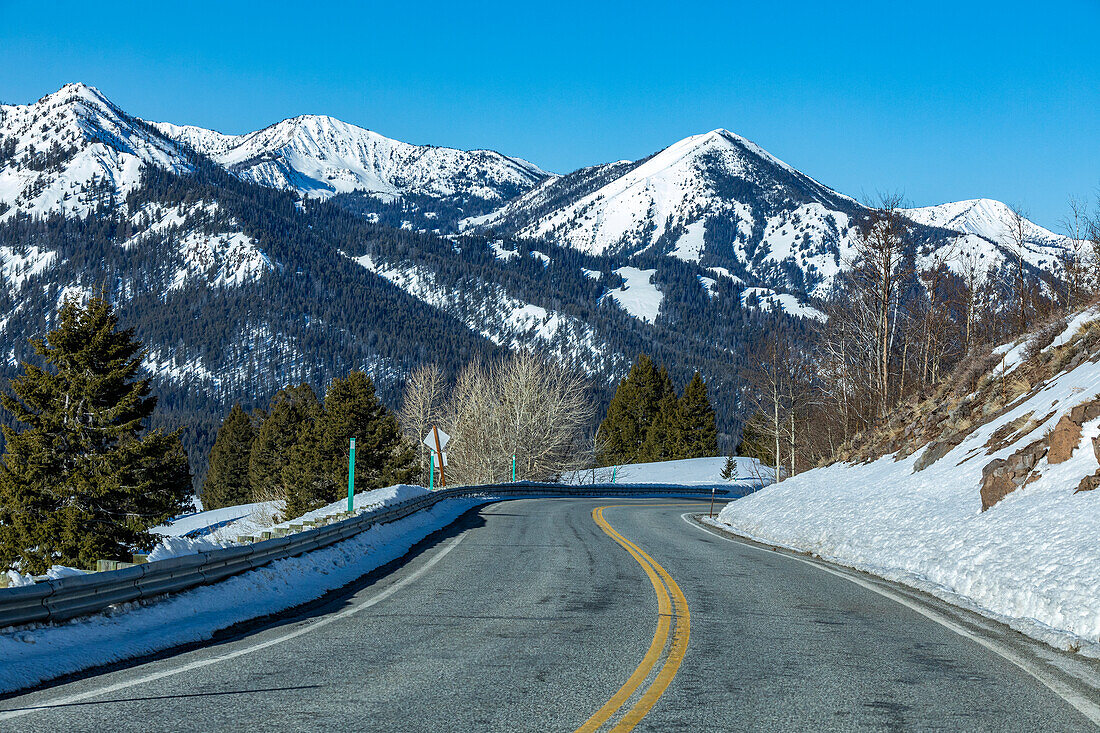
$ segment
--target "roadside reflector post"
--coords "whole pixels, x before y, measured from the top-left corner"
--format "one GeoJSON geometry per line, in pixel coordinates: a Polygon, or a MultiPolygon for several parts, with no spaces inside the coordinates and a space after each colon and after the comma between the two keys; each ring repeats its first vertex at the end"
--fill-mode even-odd
{"type": "Polygon", "coordinates": [[[349,457],[348,480],[348,512],[353,512],[354,481],[355,461],[355,438],[350,439],[349,457]]]}
{"type": "Polygon", "coordinates": [[[434,453],[430,449],[429,454],[429,489],[430,491],[434,490],[434,453]]]}
{"type": "Polygon", "coordinates": [[[442,448],[438,428],[433,425],[433,435],[437,454],[440,456],[440,484],[441,488],[446,488],[446,483],[444,467],[444,462],[442,458],[442,448]]]}
{"type": "Polygon", "coordinates": [[[615,484],[616,477],[617,471],[617,466],[613,466],[613,473],[611,479],[611,484],[615,484]]]}
{"type": "Polygon", "coordinates": [[[716,489],[713,485],[712,487],[710,504],[710,508],[708,516],[713,518],[714,514],[713,509],[714,505],[715,493],[716,489]]]}
{"type": "MultiPolygon", "coordinates": [[[[430,430],[424,437],[422,442],[429,450],[431,458],[438,458],[440,479],[439,484],[441,488],[446,488],[445,468],[447,465],[447,457],[443,450],[450,440],[450,436],[433,425],[430,430]]],[[[433,480],[431,466],[434,466],[434,461],[430,466],[430,489],[433,480]]]]}
{"type": "Polygon", "coordinates": [[[517,455],[513,454],[512,459],[512,482],[515,483],[516,481],[516,456],[517,455]]]}

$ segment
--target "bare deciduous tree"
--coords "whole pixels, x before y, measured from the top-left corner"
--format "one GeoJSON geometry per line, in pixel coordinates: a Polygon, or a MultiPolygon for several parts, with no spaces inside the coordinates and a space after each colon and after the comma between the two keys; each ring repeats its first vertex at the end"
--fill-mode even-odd
{"type": "Polygon", "coordinates": [[[1028,241],[1027,219],[1024,211],[1018,206],[1012,206],[1003,224],[1002,243],[1015,261],[1015,283],[1014,288],[1017,302],[1015,332],[1021,334],[1027,332],[1027,289],[1025,259],[1028,241]]]}
{"type": "Polygon", "coordinates": [[[448,402],[444,422],[453,439],[448,450],[451,480],[462,483],[484,483],[511,479],[512,459],[515,455],[517,480],[548,480],[565,472],[582,469],[591,461],[591,454],[584,446],[582,437],[593,422],[595,408],[583,377],[570,369],[528,351],[521,351],[487,368],[478,363],[469,364],[460,376],[452,397],[448,402]]]}
{"type": "Polygon", "coordinates": [[[882,195],[878,204],[861,224],[854,242],[856,255],[853,265],[854,282],[865,293],[865,301],[872,309],[875,317],[876,359],[874,370],[879,396],[879,415],[885,415],[891,402],[892,386],[890,375],[890,357],[893,340],[896,336],[897,311],[899,304],[899,284],[904,278],[904,252],[907,234],[906,220],[902,212],[902,197],[898,194],[882,195]]]}
{"type": "Polygon", "coordinates": [[[441,368],[435,364],[426,364],[414,370],[406,380],[399,419],[406,436],[417,446],[422,478],[426,478],[428,469],[429,452],[421,440],[431,427],[439,423],[443,413],[446,383],[441,368]]]}

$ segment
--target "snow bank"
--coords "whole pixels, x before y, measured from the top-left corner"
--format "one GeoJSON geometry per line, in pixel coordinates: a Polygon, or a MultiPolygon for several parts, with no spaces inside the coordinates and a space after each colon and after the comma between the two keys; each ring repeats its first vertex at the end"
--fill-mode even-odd
{"type": "Polygon", "coordinates": [[[1090,656],[1100,656],[1100,491],[1072,493],[1081,479],[1099,468],[1090,438],[1100,433],[1100,420],[1085,424],[1079,445],[1068,461],[1051,466],[1044,457],[1037,465],[1042,477],[981,512],[982,468],[995,458],[1004,458],[1048,432],[1071,407],[1100,395],[1100,365],[1089,362],[1061,375],[998,418],[978,428],[948,454],[919,473],[913,470],[921,451],[900,462],[889,456],[865,465],[836,464],[807,472],[726,506],[717,520],[742,535],[803,551],[925,590],[1010,624],[1014,628],[1063,649],[1077,649],[1090,656]],[[1006,447],[989,454],[986,444],[996,429],[1031,413],[1043,420],[1006,447]]]}
{"type": "Polygon", "coordinates": [[[259,502],[203,511],[181,517],[166,524],[152,529],[152,533],[166,537],[180,537],[196,532],[200,532],[214,526],[240,520],[262,511],[278,512],[277,502],[259,502]]]}
{"type": "Polygon", "coordinates": [[[465,511],[490,499],[449,499],[431,508],[391,524],[377,525],[341,543],[297,557],[285,559],[212,585],[175,594],[155,602],[124,604],[107,613],[60,624],[4,629],[0,636],[0,694],[34,685],[58,676],[167,649],[178,645],[208,640],[217,631],[248,620],[277,613],[320,597],[325,593],[344,586],[375,569],[404,555],[413,545],[436,530],[453,522],[465,511]]]}
{"type": "Polygon", "coordinates": [[[699,486],[742,486],[748,488],[758,488],[773,482],[774,471],[762,465],[757,459],[737,457],[737,478],[731,482],[721,477],[727,459],[723,456],[646,463],[627,464],[607,467],[575,473],[563,479],[565,483],[576,484],[607,483],[626,484],[676,485],[699,486]]]}

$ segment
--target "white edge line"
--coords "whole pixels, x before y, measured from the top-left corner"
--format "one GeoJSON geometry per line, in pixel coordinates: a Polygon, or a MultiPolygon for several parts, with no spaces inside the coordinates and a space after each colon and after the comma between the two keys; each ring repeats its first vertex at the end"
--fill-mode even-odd
{"type": "Polygon", "coordinates": [[[448,543],[426,563],[411,574],[357,605],[273,639],[212,658],[196,661],[174,668],[88,691],[59,698],[35,706],[0,713],[0,721],[14,719],[28,714],[66,705],[131,687],[148,683],[243,656],[280,644],[321,628],[371,607],[390,597],[425,574],[446,555],[453,550],[466,535],[462,533],[448,543]]]}
{"type": "Polygon", "coordinates": [[[1100,705],[1094,702],[1059,680],[1050,678],[1043,669],[1011,650],[995,642],[972,633],[940,613],[913,602],[901,595],[856,576],[834,570],[823,564],[809,561],[796,555],[766,549],[747,542],[734,539],[694,521],[688,512],[680,515],[687,524],[718,538],[764,553],[780,556],[806,564],[856,584],[902,605],[997,654],[1029,674],[1080,712],[1095,725],[1100,725],[1100,705]]]}

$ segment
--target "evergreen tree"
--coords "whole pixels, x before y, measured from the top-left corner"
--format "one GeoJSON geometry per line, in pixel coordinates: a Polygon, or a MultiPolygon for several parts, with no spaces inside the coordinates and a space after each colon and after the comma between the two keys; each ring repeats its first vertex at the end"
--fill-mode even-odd
{"type": "Polygon", "coordinates": [[[678,429],[676,458],[710,457],[718,453],[716,414],[708,399],[707,388],[699,372],[695,372],[678,403],[678,429]]]}
{"type": "Polygon", "coordinates": [[[776,461],[775,454],[774,440],[768,433],[767,427],[769,422],[767,416],[759,412],[752,415],[743,427],[741,440],[735,452],[738,456],[757,459],[765,466],[774,466],[776,461]]]}
{"type": "Polygon", "coordinates": [[[191,476],[178,433],[144,432],[157,404],[147,379],[138,379],[143,353],[132,329],[121,330],[110,303],[94,297],[83,307],[70,298],[59,311],[56,327],[43,339],[30,340],[35,352],[45,363],[45,368],[23,362],[21,374],[10,382],[13,394],[0,394],[0,404],[25,428],[20,431],[4,426],[5,452],[0,463],[0,565],[17,565],[23,572],[42,573],[55,564],[93,567],[97,559],[128,559],[131,552],[151,549],[156,539],[147,530],[184,511],[190,504],[191,476]]]}
{"type": "Polygon", "coordinates": [[[639,461],[650,462],[672,460],[688,456],[683,455],[683,432],[680,418],[679,403],[674,392],[666,394],[660,401],[658,409],[646,431],[646,438],[639,457],[639,461]]]}
{"type": "Polygon", "coordinates": [[[356,438],[355,491],[362,491],[410,481],[415,471],[415,451],[403,436],[396,418],[379,400],[372,381],[363,371],[353,371],[346,378],[333,380],[326,394],[323,412],[301,435],[301,439],[291,452],[290,460],[283,473],[284,482],[288,489],[287,516],[295,516],[337,500],[346,493],[350,438],[356,438]]]}
{"type": "Polygon", "coordinates": [[[620,382],[609,405],[607,415],[601,424],[598,433],[602,444],[598,460],[600,465],[608,465],[635,462],[644,458],[649,430],[661,409],[661,401],[674,391],[668,372],[663,368],[658,370],[651,359],[645,354],[640,354],[625,379],[620,382]]]}
{"type": "Polygon", "coordinates": [[[291,451],[299,441],[300,436],[321,413],[321,405],[312,388],[307,383],[298,386],[282,388],[273,398],[267,416],[258,429],[249,457],[249,477],[253,500],[257,501],[281,498],[289,499],[287,489],[283,482],[283,471],[291,458],[291,451]]]}
{"type": "Polygon", "coordinates": [[[209,469],[201,496],[204,509],[212,509],[252,502],[252,493],[249,475],[249,464],[255,433],[251,417],[241,408],[240,404],[235,404],[220,427],[209,457],[209,469]]]}
{"type": "Polygon", "coordinates": [[[738,467],[735,455],[731,453],[726,459],[726,460],[720,474],[722,479],[728,481],[735,481],[738,477],[738,467]]]}

